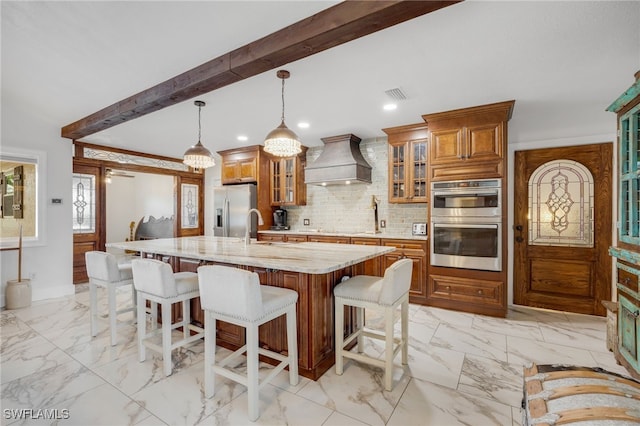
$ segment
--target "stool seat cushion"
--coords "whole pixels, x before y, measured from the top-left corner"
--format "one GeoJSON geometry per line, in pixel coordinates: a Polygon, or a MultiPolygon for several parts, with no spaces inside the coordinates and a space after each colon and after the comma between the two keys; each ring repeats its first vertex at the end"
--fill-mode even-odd
{"type": "Polygon", "coordinates": [[[126,263],[128,264],[118,264],[119,276],[119,277],[121,281],[126,280],[131,280],[133,277],[132,271],[132,267],[131,263],[126,263]]]}
{"type": "Polygon", "coordinates": [[[196,291],[198,291],[198,277],[197,273],[193,272],[178,272],[174,274],[176,286],[177,294],[180,295],[196,291]]]}
{"type": "Polygon", "coordinates": [[[298,294],[295,290],[269,286],[262,286],[261,284],[260,288],[262,296],[263,308],[263,316],[254,320],[259,320],[286,306],[297,303],[298,298],[298,294]]]}
{"type": "Polygon", "coordinates": [[[378,303],[379,296],[382,288],[383,278],[381,277],[362,275],[357,275],[337,285],[334,289],[334,296],[354,300],[365,301],[374,303],[378,303]]]}

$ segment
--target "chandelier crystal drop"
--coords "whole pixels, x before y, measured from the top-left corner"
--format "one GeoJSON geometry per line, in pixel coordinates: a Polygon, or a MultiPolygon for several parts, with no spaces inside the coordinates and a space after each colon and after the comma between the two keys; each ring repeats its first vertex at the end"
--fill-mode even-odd
{"type": "Polygon", "coordinates": [[[215,165],[215,161],[211,153],[207,148],[203,146],[200,140],[201,138],[201,108],[206,105],[204,101],[195,100],[194,104],[198,107],[198,142],[192,146],[184,153],[183,162],[190,167],[197,169],[205,169],[215,165]]]}
{"type": "Polygon", "coordinates": [[[284,89],[285,79],[289,78],[290,74],[287,70],[279,70],[277,73],[278,78],[282,79],[282,89],[281,93],[282,99],[282,107],[281,124],[268,134],[265,140],[265,152],[278,157],[289,157],[297,155],[302,151],[301,147],[301,143],[297,135],[285,125],[285,114],[284,89]]]}

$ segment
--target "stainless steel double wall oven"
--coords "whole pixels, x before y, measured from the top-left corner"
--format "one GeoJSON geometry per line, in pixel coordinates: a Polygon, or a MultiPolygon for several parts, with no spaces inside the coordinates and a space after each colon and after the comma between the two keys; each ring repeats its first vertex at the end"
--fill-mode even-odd
{"type": "Polygon", "coordinates": [[[502,263],[502,230],[501,181],[497,179],[486,179],[482,180],[466,180],[433,182],[431,190],[430,241],[430,261],[432,265],[437,266],[496,271],[501,271],[502,263]]]}

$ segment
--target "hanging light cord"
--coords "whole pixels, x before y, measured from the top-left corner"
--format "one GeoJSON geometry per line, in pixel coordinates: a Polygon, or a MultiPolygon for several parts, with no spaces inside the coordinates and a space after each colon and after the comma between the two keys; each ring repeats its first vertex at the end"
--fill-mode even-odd
{"type": "Polygon", "coordinates": [[[198,106],[199,111],[198,116],[198,142],[202,141],[201,140],[201,105],[198,106]]]}
{"type": "Polygon", "coordinates": [[[285,80],[286,79],[282,78],[282,89],[281,93],[282,101],[282,113],[281,120],[284,124],[285,112],[285,103],[284,92],[285,80]]]}

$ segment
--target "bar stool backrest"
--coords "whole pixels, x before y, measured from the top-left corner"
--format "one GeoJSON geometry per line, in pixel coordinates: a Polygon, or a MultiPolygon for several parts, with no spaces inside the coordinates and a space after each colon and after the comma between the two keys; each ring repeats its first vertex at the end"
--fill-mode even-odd
{"type": "Polygon", "coordinates": [[[385,270],[383,281],[378,301],[381,305],[391,305],[402,296],[409,291],[412,276],[413,262],[411,259],[405,258],[395,262],[385,270]]]}
{"type": "Polygon", "coordinates": [[[118,266],[116,257],[112,254],[100,251],[90,251],[85,253],[86,268],[88,277],[102,283],[114,283],[127,278],[122,276],[118,266]]]}
{"type": "Polygon", "coordinates": [[[178,294],[175,280],[172,268],[169,264],[155,259],[134,259],[132,262],[132,267],[134,286],[136,290],[160,297],[167,298],[176,297],[178,294]]]}
{"type": "Polygon", "coordinates": [[[259,277],[257,273],[236,268],[218,265],[206,265],[198,268],[198,276],[202,309],[212,311],[240,319],[252,321],[262,317],[264,312],[259,277]]]}

